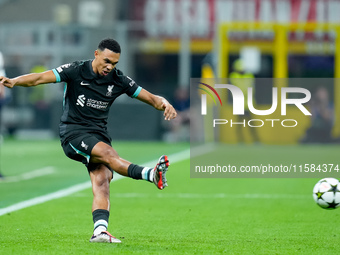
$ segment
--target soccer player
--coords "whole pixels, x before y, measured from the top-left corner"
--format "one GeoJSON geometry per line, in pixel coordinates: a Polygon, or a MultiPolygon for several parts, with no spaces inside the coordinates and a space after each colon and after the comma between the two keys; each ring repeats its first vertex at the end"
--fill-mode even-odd
{"type": "Polygon", "coordinates": [[[152,106],[158,110],[164,111],[164,120],[170,120],[175,118],[177,114],[172,105],[164,98],[151,93],[137,85],[136,82],[116,68],[120,57],[121,49],[117,41],[109,38],[101,41],[94,53],[94,60],[76,61],[45,72],[24,75],[11,79],[0,76],[0,84],[10,88],[17,86],[29,87],[47,83],[53,83],[66,82],[64,93],[63,112],[60,123],[60,136],[62,148],[68,157],[85,164],[89,173],[92,184],[93,197],[92,212],[94,224],[94,232],[89,242],[99,242],[120,243],[121,241],[113,236],[107,231],[110,205],[110,182],[113,177],[113,171],[125,176],[135,179],[142,179],[154,183],[158,189],[163,190],[167,185],[166,173],[169,165],[168,157],[164,155],[160,157],[157,165],[153,168],[145,167],[133,164],[122,158],[118,154],[111,146],[111,139],[106,128],[109,109],[116,98],[125,92],[129,97],[136,98],[152,106]]]}

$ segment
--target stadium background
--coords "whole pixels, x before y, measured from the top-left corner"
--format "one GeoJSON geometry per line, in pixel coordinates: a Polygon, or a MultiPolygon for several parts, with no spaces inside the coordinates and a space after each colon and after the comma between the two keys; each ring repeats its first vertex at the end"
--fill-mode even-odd
{"type": "MultiPolygon", "coordinates": [[[[20,0],[10,1],[2,0],[0,12],[0,48],[5,60],[4,68],[8,76],[13,77],[24,73],[42,71],[79,59],[88,59],[93,57],[93,52],[101,38],[114,37],[121,43],[123,53],[118,67],[136,80],[138,84],[155,93],[167,96],[172,102],[185,90],[189,88],[189,79],[202,77],[227,77],[232,70],[232,63],[241,56],[245,49],[256,49],[258,53],[254,76],[258,78],[268,77],[281,78],[332,78],[340,76],[340,64],[336,64],[340,54],[336,35],[339,29],[331,25],[340,22],[336,12],[339,8],[339,2],[330,0],[306,1],[295,0],[277,1],[237,1],[199,0],[181,1],[177,0],[163,1],[59,1],[55,2],[34,0],[29,2],[20,0]],[[279,31],[290,31],[285,34],[279,31]]],[[[57,137],[59,116],[61,111],[62,85],[32,89],[16,88],[12,90],[12,100],[4,108],[2,116],[2,133],[22,138],[57,137]]],[[[136,101],[121,97],[111,114],[109,129],[114,139],[147,140],[164,140],[169,141],[188,140],[188,128],[181,128],[170,126],[163,122],[157,113],[136,101]],[[143,115],[148,121],[143,122],[133,119],[143,115]],[[134,118],[130,118],[131,112],[135,112],[134,118]],[[139,122],[139,128],[135,128],[135,122],[139,122]]],[[[333,85],[327,87],[331,102],[338,113],[340,108],[333,85]]],[[[340,133],[339,119],[335,118],[332,136],[336,138],[340,133]]],[[[236,142],[232,139],[222,135],[221,140],[225,142],[236,142]]],[[[305,128],[300,134],[306,131],[310,124],[306,119],[305,128]]],[[[298,136],[291,143],[298,142],[298,136]]],[[[266,101],[265,97],[257,101],[266,101]]],[[[177,100],[185,100],[185,96],[177,100]]]]}
{"type": "MultiPolygon", "coordinates": [[[[272,136],[255,144],[248,129],[242,144],[232,132],[212,137],[209,130],[198,135],[189,133],[188,120],[172,125],[163,121],[161,114],[149,106],[123,96],[112,107],[109,128],[117,150],[121,156],[138,163],[147,162],[158,157],[159,151],[173,155],[188,150],[190,137],[199,140],[223,142],[228,160],[236,165],[260,163],[263,158],[274,165],[291,162],[320,164],[327,163],[338,164],[339,114],[339,94],[334,78],[339,78],[339,43],[337,25],[340,21],[340,2],[335,0],[114,0],[80,1],[0,0],[0,50],[4,58],[4,68],[8,77],[50,69],[75,60],[92,58],[99,40],[111,36],[121,43],[122,53],[118,68],[131,77],[140,85],[150,91],[164,96],[184,109],[188,108],[188,92],[191,78],[229,77],[236,59],[255,56],[257,66],[249,67],[256,78],[307,78],[314,82],[324,78],[323,84],[329,96],[329,102],[335,109],[331,130],[331,140],[312,141],[308,146],[299,144],[313,123],[310,118],[304,119],[298,135],[272,136]],[[293,32],[282,35],[280,28],[293,25],[293,32]],[[242,55],[247,49],[250,55],[242,55]],[[271,147],[265,144],[281,145],[271,147]]],[[[164,252],[170,254],[188,253],[273,254],[289,254],[321,252],[329,254],[335,251],[338,240],[337,234],[328,235],[323,233],[337,233],[338,211],[330,212],[317,208],[311,197],[312,189],[317,180],[309,178],[273,179],[189,179],[189,158],[172,163],[171,189],[164,190],[164,194],[156,195],[153,189],[129,180],[123,180],[112,185],[113,209],[126,217],[110,225],[118,237],[126,235],[126,246],[116,247],[117,251],[128,254],[134,253],[147,254],[164,252]],[[128,220],[146,212],[153,217],[165,213],[168,231],[166,235],[160,230],[149,226],[148,222],[141,220],[136,223],[128,220]],[[165,207],[155,209],[155,201],[165,207]],[[177,218],[179,210],[185,217],[177,218]]],[[[0,248],[9,253],[24,254],[80,253],[111,251],[109,247],[101,246],[102,250],[88,246],[88,235],[93,225],[88,214],[92,194],[89,188],[62,199],[7,214],[1,211],[15,204],[87,181],[88,177],[81,164],[68,160],[63,154],[58,141],[58,126],[62,105],[63,84],[54,84],[30,88],[17,87],[7,91],[8,98],[2,107],[0,127],[4,140],[0,148],[0,172],[5,175],[0,184],[0,227],[3,231],[0,240],[0,248]],[[74,230],[73,221],[66,214],[79,216],[78,230],[74,230]],[[19,228],[24,238],[17,240],[11,231],[19,228]],[[81,235],[81,242],[68,238],[81,235]],[[48,241],[55,239],[57,244],[48,241]]],[[[267,107],[270,95],[256,87],[256,100],[267,107]]],[[[312,94],[321,85],[317,82],[311,88],[312,94]]],[[[230,111],[230,105],[225,104],[221,111],[230,111]]],[[[206,157],[213,158],[213,152],[209,151],[206,157]]],[[[283,82],[284,86],[290,86],[289,82],[283,82]]],[[[338,172],[332,176],[338,178],[338,172]]]]}

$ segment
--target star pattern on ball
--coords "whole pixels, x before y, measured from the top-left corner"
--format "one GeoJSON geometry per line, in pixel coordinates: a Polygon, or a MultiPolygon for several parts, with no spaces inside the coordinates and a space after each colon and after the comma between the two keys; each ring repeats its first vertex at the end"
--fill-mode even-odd
{"type": "Polygon", "coordinates": [[[335,203],[335,201],[332,202],[327,204],[330,206],[327,208],[332,209],[338,208],[337,207],[340,203],[335,203]]]}
{"type": "Polygon", "coordinates": [[[333,192],[334,195],[338,192],[337,187],[337,185],[331,185],[331,190],[330,188],[329,192],[333,192]]]}
{"type": "Polygon", "coordinates": [[[318,200],[322,198],[322,196],[324,193],[325,192],[320,192],[320,191],[314,194],[318,195],[317,196],[317,198],[318,200]]]}

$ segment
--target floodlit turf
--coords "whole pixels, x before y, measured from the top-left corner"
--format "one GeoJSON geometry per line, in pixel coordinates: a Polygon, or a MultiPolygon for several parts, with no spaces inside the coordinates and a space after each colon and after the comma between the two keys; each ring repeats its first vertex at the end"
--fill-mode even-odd
{"type": "MultiPolygon", "coordinates": [[[[319,208],[313,201],[312,190],[317,179],[190,179],[189,159],[171,165],[168,175],[169,187],[162,191],[158,190],[150,183],[128,179],[120,180],[111,184],[111,212],[109,231],[115,236],[122,239],[123,244],[93,244],[88,242],[91,235],[93,225],[90,212],[92,196],[91,190],[87,189],[69,196],[0,216],[0,254],[189,254],[338,254],[340,209],[330,211],[319,208]]],[[[1,164],[4,173],[16,175],[47,166],[53,166],[57,170],[53,174],[17,183],[0,183],[0,207],[4,207],[18,201],[58,190],[89,179],[82,165],[73,162],[64,157],[57,141],[28,143],[24,142],[8,141],[2,148],[1,164]]],[[[150,161],[160,153],[170,154],[186,149],[189,145],[183,144],[170,145],[162,143],[117,143],[116,147],[121,156],[137,163],[150,161]]],[[[309,156],[320,152],[320,148],[311,146],[309,156]]],[[[258,146],[258,152],[268,151],[268,146],[258,146]]],[[[291,150],[301,151],[304,147],[294,146],[291,150]]],[[[244,145],[243,151],[247,151],[250,147],[244,145]]],[[[339,151],[338,147],[333,146],[331,150],[339,151]]],[[[229,155],[235,160],[236,155],[229,155]]]]}

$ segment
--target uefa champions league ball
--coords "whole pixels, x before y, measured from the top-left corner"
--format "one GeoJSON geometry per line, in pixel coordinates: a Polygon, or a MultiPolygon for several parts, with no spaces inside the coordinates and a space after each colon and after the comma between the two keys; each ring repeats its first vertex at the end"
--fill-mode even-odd
{"type": "Polygon", "coordinates": [[[334,178],[324,178],[317,182],[313,190],[313,197],[316,203],[321,207],[325,209],[335,209],[340,206],[340,181],[334,178]]]}

